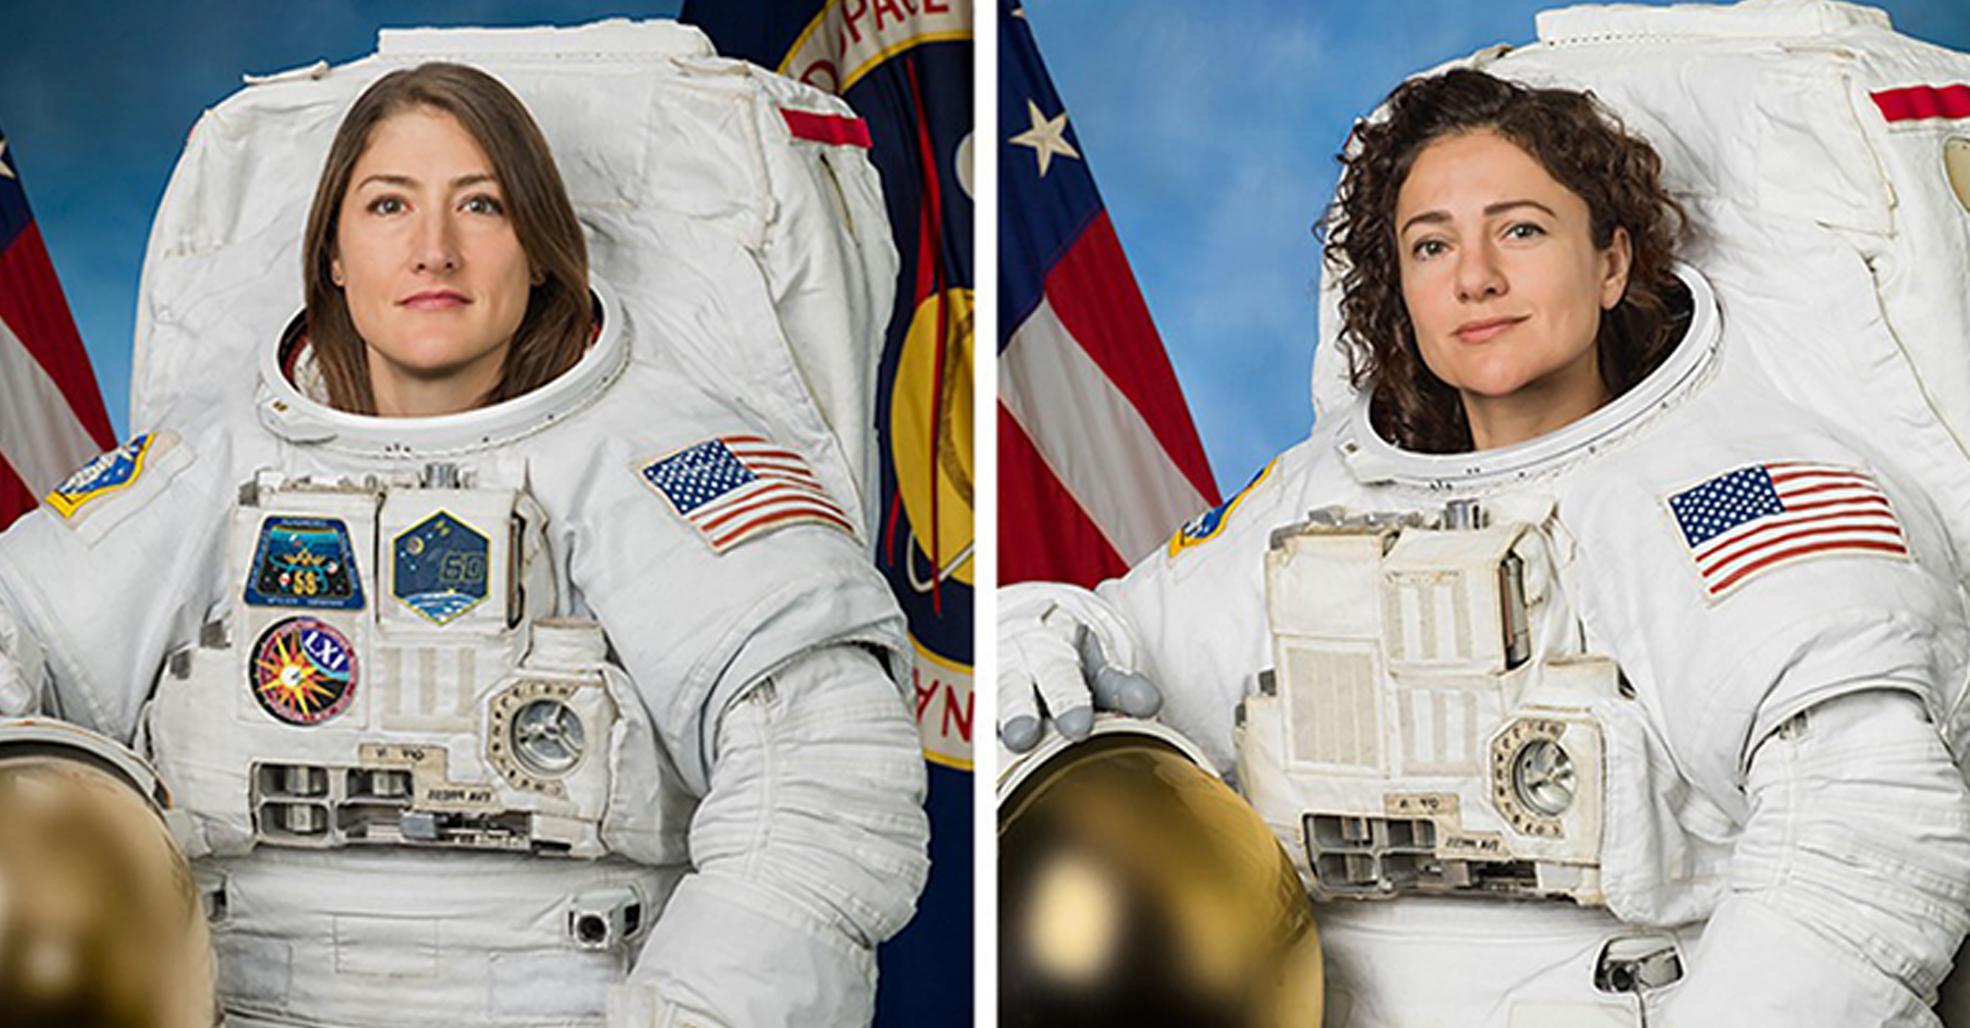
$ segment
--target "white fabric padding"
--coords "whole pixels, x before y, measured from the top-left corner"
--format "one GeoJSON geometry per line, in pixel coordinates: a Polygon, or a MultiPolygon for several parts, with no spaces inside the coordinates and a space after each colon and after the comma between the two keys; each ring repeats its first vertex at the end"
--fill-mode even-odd
{"type": "Polygon", "coordinates": [[[840,99],[738,61],[719,58],[699,31],[669,22],[615,20],[573,28],[385,31],[377,54],[340,66],[318,65],[257,79],[204,114],[192,132],[156,215],[140,285],[131,397],[132,425],[168,424],[213,405],[251,403],[250,378],[208,374],[251,359],[248,348],[277,330],[300,306],[300,237],[314,185],[341,115],[368,84],[390,71],[434,60],[465,61],[492,73],[516,91],[545,133],[589,239],[592,268],[629,296],[695,286],[693,268],[709,250],[742,253],[751,283],[728,283],[768,294],[775,318],[746,339],[747,352],[699,355],[745,377],[745,397],[784,424],[786,439],[815,461],[822,480],[867,524],[878,466],[872,427],[877,359],[891,307],[897,263],[875,169],[858,149],[792,139],[781,109],[853,116],[840,99]]]}

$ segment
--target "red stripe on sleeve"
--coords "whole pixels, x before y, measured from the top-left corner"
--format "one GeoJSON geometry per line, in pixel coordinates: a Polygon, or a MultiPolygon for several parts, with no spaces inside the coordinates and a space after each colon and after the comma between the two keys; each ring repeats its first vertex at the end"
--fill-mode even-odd
{"type": "Polygon", "coordinates": [[[1890,122],[1931,118],[1970,118],[1970,85],[1958,83],[1938,87],[1925,85],[1882,90],[1869,94],[1885,119],[1890,122]]]}
{"type": "Polygon", "coordinates": [[[837,115],[827,115],[781,107],[781,112],[789,130],[795,138],[833,145],[849,145],[867,149],[872,148],[872,140],[866,123],[859,118],[837,115]]]}

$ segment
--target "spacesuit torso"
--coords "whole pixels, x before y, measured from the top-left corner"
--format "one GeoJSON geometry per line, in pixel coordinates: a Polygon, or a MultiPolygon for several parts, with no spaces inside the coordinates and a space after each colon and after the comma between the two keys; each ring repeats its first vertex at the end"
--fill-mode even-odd
{"type": "Polygon", "coordinates": [[[1134,629],[1138,667],[1164,688],[1163,719],[1194,739],[1221,769],[1236,765],[1239,785],[1288,848],[1315,898],[1328,960],[1328,1024],[1629,1025],[1675,990],[1702,927],[1735,876],[1756,876],[1756,852],[1727,863],[1748,814],[1743,783],[1754,745],[1801,711],[1846,692],[1882,688],[1914,693],[1937,726],[1947,722],[1967,667],[1962,578],[1929,495],[1896,477],[1869,444],[1785,400],[1729,345],[1708,286],[1686,270],[1696,309],[1684,342],[1650,378],[1590,417],[1526,444],[1477,454],[1404,454],[1375,437],[1360,406],[1335,413],[1222,507],[1186,525],[1163,552],[1097,590],[1134,629]]]}
{"type": "Polygon", "coordinates": [[[137,730],[191,817],[190,845],[207,895],[231,1023],[338,1025],[600,1024],[608,987],[620,983],[688,861],[684,832],[710,777],[715,720],[740,691],[807,653],[850,644],[893,655],[901,642],[894,605],[844,516],[791,452],[770,449],[769,428],[742,406],[702,390],[652,331],[659,319],[599,287],[604,329],[578,367],[526,397],[460,415],[407,421],[354,417],[320,406],[295,388],[269,345],[257,407],[142,437],[66,482],[47,511],[0,538],[0,598],[46,646],[62,716],[126,737],[137,730]]]}

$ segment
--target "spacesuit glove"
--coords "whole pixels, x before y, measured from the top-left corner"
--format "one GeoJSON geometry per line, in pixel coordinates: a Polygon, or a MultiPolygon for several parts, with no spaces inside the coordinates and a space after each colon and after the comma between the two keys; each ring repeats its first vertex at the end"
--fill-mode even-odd
{"type": "Polygon", "coordinates": [[[1116,711],[1136,717],[1152,717],[1161,709],[1162,695],[1149,679],[1135,670],[1137,647],[1125,619],[1105,601],[1088,590],[1061,583],[1018,583],[999,590],[999,734],[1006,747],[1015,752],[1029,751],[1043,736],[1044,719],[1049,716],[1062,735],[1076,742],[1091,733],[1095,709],[1116,711]]]}
{"type": "Polygon", "coordinates": [[[14,717],[41,713],[43,685],[43,659],[37,641],[0,606],[0,717],[14,717]]]}
{"type": "Polygon", "coordinates": [[[1746,784],[1752,812],[1730,859],[1727,895],[1708,923],[1685,978],[1666,996],[1663,1023],[1671,1026],[1784,1025],[1794,1028],[1938,1025],[1930,1006],[1970,923],[1970,792],[1915,695],[1876,688],[1821,702],[1768,737],[1755,752],[1746,784]]]}
{"type": "Polygon", "coordinates": [[[718,723],[708,791],[693,816],[688,844],[696,871],[682,879],[653,928],[628,982],[611,1000],[612,1028],[839,1026],[867,1024],[873,1016],[876,972],[874,947],[907,924],[928,874],[927,776],[916,727],[902,693],[874,656],[858,648],[836,645],[802,655],[732,702],[718,723]]]}

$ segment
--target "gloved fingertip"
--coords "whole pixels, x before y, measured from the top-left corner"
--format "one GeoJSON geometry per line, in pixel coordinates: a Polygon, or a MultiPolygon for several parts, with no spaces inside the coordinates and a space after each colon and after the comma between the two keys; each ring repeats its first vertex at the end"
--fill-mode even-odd
{"type": "Polygon", "coordinates": [[[1159,690],[1141,676],[1130,676],[1128,681],[1119,689],[1119,705],[1121,710],[1135,717],[1148,718],[1155,716],[1160,710],[1163,699],[1159,690]]]}
{"type": "Polygon", "coordinates": [[[1074,708],[1056,716],[1054,720],[1057,728],[1063,736],[1072,741],[1079,741],[1088,737],[1092,730],[1094,714],[1092,706],[1083,706],[1074,708]]]}
{"type": "Polygon", "coordinates": [[[1009,720],[1000,727],[1001,739],[1010,750],[1022,753],[1031,749],[1037,744],[1041,736],[1042,726],[1038,718],[1030,715],[1020,715],[1009,720]]]}

